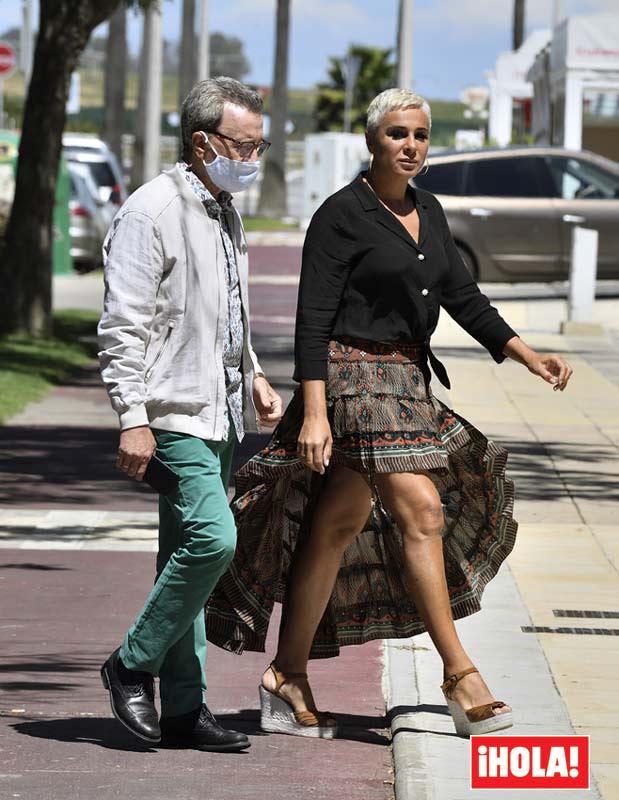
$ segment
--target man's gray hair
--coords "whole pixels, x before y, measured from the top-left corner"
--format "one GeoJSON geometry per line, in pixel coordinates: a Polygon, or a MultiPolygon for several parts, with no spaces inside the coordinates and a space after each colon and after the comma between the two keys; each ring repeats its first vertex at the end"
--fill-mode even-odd
{"type": "Polygon", "coordinates": [[[223,117],[224,105],[227,102],[240,106],[254,113],[261,114],[263,109],[263,103],[259,93],[235,79],[223,76],[200,81],[191,90],[183,102],[181,108],[181,147],[182,157],[187,161],[191,160],[192,144],[192,134],[197,131],[215,131],[219,126],[223,117]]]}
{"type": "Polygon", "coordinates": [[[409,90],[396,88],[392,88],[384,91],[372,100],[367,110],[367,120],[366,127],[369,134],[375,135],[384,117],[389,113],[393,111],[408,108],[414,108],[419,109],[425,113],[428,119],[428,125],[431,129],[431,110],[427,101],[419,95],[409,90]]]}

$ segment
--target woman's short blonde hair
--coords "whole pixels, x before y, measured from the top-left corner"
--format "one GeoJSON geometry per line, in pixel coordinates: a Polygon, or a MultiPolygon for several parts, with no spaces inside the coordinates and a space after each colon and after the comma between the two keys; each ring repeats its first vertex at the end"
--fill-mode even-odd
{"type": "Polygon", "coordinates": [[[384,91],[372,100],[367,110],[367,121],[366,125],[367,131],[370,135],[375,135],[384,117],[392,111],[408,108],[414,108],[419,109],[425,113],[428,119],[428,125],[431,129],[431,110],[427,101],[421,96],[407,89],[392,88],[384,91]]]}

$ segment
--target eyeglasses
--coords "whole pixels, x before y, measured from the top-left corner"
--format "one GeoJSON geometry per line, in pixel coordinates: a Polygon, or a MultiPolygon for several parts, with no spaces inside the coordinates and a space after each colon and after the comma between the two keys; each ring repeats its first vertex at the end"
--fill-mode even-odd
{"type": "Polygon", "coordinates": [[[221,139],[229,141],[233,143],[238,153],[243,159],[251,157],[254,150],[256,150],[257,156],[260,157],[268,150],[272,143],[263,139],[258,142],[250,140],[240,141],[217,131],[212,131],[210,132],[221,139]]]}

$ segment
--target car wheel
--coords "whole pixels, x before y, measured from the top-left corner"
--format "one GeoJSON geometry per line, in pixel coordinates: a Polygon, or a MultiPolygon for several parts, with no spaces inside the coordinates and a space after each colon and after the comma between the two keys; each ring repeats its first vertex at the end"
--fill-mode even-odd
{"type": "Polygon", "coordinates": [[[478,280],[478,268],[477,263],[472,253],[465,247],[459,244],[456,244],[457,249],[460,256],[467,269],[474,279],[478,280]]]}

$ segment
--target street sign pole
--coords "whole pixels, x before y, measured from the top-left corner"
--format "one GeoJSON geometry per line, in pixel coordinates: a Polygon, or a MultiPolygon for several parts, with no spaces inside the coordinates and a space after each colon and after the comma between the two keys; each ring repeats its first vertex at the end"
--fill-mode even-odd
{"type": "Polygon", "coordinates": [[[17,59],[16,52],[10,44],[5,42],[0,42],[0,128],[4,128],[4,80],[12,75],[15,70],[17,63],[17,59]]]}

